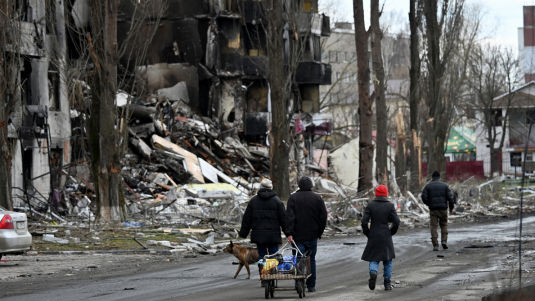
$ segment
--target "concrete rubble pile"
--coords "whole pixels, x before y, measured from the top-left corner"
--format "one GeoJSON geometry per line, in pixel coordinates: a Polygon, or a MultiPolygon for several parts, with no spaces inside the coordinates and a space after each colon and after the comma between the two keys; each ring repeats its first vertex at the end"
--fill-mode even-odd
{"type": "MultiPolygon", "coordinates": [[[[450,187],[454,193],[456,200],[454,214],[449,216],[452,222],[461,221],[473,221],[482,217],[498,217],[514,216],[518,214],[520,203],[520,182],[512,182],[504,177],[499,177],[483,182],[470,178],[462,182],[451,183],[450,187]]],[[[336,235],[354,234],[361,231],[360,222],[364,209],[368,203],[371,192],[359,193],[353,189],[322,178],[315,178],[315,188],[324,198],[329,214],[329,226],[326,232],[336,235]]],[[[427,227],[429,220],[429,208],[422,202],[420,193],[415,194],[408,191],[404,193],[391,194],[389,198],[396,208],[403,225],[407,228],[427,227]]],[[[524,190],[523,201],[523,211],[527,214],[535,212],[535,186],[528,184],[524,190]]]]}
{"type": "MultiPolygon", "coordinates": [[[[195,115],[188,105],[183,94],[184,87],[178,86],[160,90],[146,101],[135,100],[129,105],[127,100],[122,105],[127,106],[131,113],[128,151],[124,158],[122,172],[127,212],[130,222],[123,224],[127,227],[152,226],[187,235],[187,241],[180,243],[149,239],[143,247],[159,246],[178,252],[210,254],[220,251],[230,239],[236,239],[236,232],[249,199],[258,189],[261,178],[269,173],[268,146],[243,144],[234,132],[222,131],[217,122],[209,118],[195,115]]],[[[452,219],[469,219],[479,215],[511,215],[518,207],[519,187],[504,190],[503,179],[497,178],[484,183],[477,183],[473,178],[451,186],[458,193],[458,204],[452,219]]],[[[325,200],[330,219],[324,235],[346,235],[361,232],[359,223],[372,191],[360,192],[353,188],[322,177],[314,176],[315,189],[325,200]]],[[[63,225],[75,225],[88,226],[95,220],[93,200],[94,193],[87,166],[76,166],[74,176],[69,173],[62,197],[58,197],[52,209],[45,214],[30,208],[36,219],[58,222],[63,225]]],[[[421,200],[419,194],[392,192],[389,198],[395,204],[403,224],[409,228],[424,226],[428,224],[428,210],[421,200]]],[[[535,204],[535,186],[525,190],[525,203],[532,211],[535,204]]],[[[42,240],[63,244],[70,241],[45,231],[42,240]]],[[[122,95],[124,99],[132,99],[127,95],[122,95]]],[[[98,241],[97,235],[92,240],[98,241]]]]}
{"type": "MultiPolygon", "coordinates": [[[[268,152],[267,147],[255,145],[250,147],[242,143],[233,132],[222,133],[218,124],[209,118],[195,115],[184,100],[179,88],[160,89],[146,101],[135,101],[131,104],[125,104],[131,112],[129,135],[129,149],[124,159],[122,173],[125,186],[128,213],[133,216],[153,217],[161,219],[167,216],[168,221],[172,221],[170,214],[175,213],[191,222],[196,218],[212,218],[221,220],[224,213],[230,213],[225,218],[235,219],[237,212],[235,201],[239,203],[247,198],[253,188],[249,181],[257,182],[269,172],[269,166],[266,160],[268,152]],[[186,184],[194,184],[199,186],[183,186],[186,184]],[[198,191],[209,191],[208,195],[198,191]]],[[[88,197],[93,190],[87,181],[89,174],[87,168],[83,177],[69,177],[65,192],[70,200],[64,211],[68,214],[88,218],[91,214],[88,209],[91,202],[88,197]]]]}
{"type": "MultiPolygon", "coordinates": [[[[251,194],[256,192],[261,178],[269,174],[268,151],[267,146],[243,144],[235,132],[222,132],[217,122],[194,114],[185,101],[179,96],[180,92],[162,88],[146,101],[134,100],[128,104],[132,98],[124,93],[118,93],[118,106],[128,107],[131,114],[129,133],[129,148],[123,160],[122,173],[127,214],[130,221],[124,225],[166,226],[204,229],[208,224],[231,225],[220,236],[226,239],[235,238],[235,228],[240,221],[251,194]]],[[[37,226],[50,223],[71,226],[89,227],[95,219],[94,191],[87,163],[71,167],[64,172],[67,176],[65,188],[50,207],[44,202],[41,209],[32,205],[29,216],[30,220],[38,220],[37,226]]],[[[220,251],[223,242],[205,242],[200,244],[195,232],[186,245],[176,246],[162,243],[172,249],[196,250],[211,253],[209,245],[215,245],[220,251]]],[[[54,237],[54,232],[42,231],[44,241],[60,243],[69,242],[62,238],[54,237]]]]}

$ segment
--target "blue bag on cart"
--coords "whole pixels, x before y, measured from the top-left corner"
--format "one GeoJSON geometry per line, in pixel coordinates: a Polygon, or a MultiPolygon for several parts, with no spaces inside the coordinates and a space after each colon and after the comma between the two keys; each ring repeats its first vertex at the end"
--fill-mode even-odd
{"type": "Polygon", "coordinates": [[[284,256],[283,259],[283,261],[279,263],[278,267],[278,271],[283,272],[289,272],[293,271],[297,262],[297,260],[296,256],[284,256]]]}

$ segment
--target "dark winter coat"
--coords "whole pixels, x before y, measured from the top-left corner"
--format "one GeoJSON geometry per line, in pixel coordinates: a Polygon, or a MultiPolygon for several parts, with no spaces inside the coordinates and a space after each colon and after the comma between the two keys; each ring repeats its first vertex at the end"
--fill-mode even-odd
{"type": "Polygon", "coordinates": [[[444,210],[449,208],[451,211],[454,207],[454,197],[452,192],[447,184],[442,182],[437,178],[432,178],[434,179],[425,186],[421,195],[423,203],[428,206],[430,210],[444,210]]]}
{"type": "Polygon", "coordinates": [[[261,188],[256,196],[255,196],[250,200],[243,217],[241,228],[239,232],[239,236],[245,239],[251,230],[251,242],[259,244],[281,244],[281,227],[284,232],[286,228],[285,208],[282,202],[273,190],[265,188],[261,188]]]}
{"type": "Polygon", "coordinates": [[[313,240],[321,237],[326,226],[327,218],[327,212],[324,201],[322,200],[321,196],[311,191],[313,184],[309,177],[303,177],[299,182],[299,190],[291,195],[288,201],[286,214],[287,218],[287,234],[292,235],[294,240],[298,242],[303,242],[313,240]]]}
{"type": "Polygon", "coordinates": [[[365,209],[361,224],[364,233],[368,238],[366,246],[362,255],[361,259],[367,261],[380,261],[389,260],[395,258],[395,255],[392,237],[397,231],[399,227],[400,221],[393,204],[384,197],[377,197],[372,201],[371,201],[365,209]],[[368,228],[368,223],[371,219],[371,228],[368,228]],[[392,227],[389,227],[388,223],[392,223],[392,227]]]}

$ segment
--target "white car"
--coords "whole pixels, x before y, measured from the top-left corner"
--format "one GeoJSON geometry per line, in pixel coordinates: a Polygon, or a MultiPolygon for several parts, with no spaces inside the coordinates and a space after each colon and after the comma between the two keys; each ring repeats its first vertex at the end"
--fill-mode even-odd
{"type": "Polygon", "coordinates": [[[30,249],[32,241],[32,237],[28,230],[27,221],[27,217],[25,213],[21,213],[10,211],[0,207],[0,258],[5,254],[21,254],[30,249]]]}

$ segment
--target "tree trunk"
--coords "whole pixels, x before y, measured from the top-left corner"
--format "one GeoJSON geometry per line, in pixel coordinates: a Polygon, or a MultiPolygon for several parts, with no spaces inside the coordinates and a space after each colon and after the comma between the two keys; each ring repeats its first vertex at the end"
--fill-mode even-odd
{"type": "Polygon", "coordinates": [[[371,36],[371,45],[372,63],[374,76],[373,80],[374,84],[374,90],[371,102],[376,102],[376,126],[377,130],[376,143],[377,147],[376,156],[376,178],[379,183],[384,185],[388,185],[387,154],[388,143],[387,140],[387,123],[388,113],[385,96],[385,75],[383,63],[381,41],[383,37],[383,33],[380,27],[380,23],[379,0],[371,0],[371,20],[370,24],[371,36]]]}
{"type": "Polygon", "coordinates": [[[284,25],[282,0],[274,0],[272,8],[269,12],[268,25],[268,51],[269,63],[268,80],[270,84],[272,118],[270,144],[270,152],[271,166],[270,173],[274,188],[281,200],[287,200],[290,194],[289,181],[289,155],[290,151],[289,136],[289,129],[288,106],[289,91],[287,91],[286,75],[284,63],[284,52],[283,37],[284,25]]]}
{"type": "Polygon", "coordinates": [[[444,157],[445,149],[444,145],[447,129],[441,128],[443,125],[443,117],[440,115],[444,113],[444,108],[440,100],[441,82],[443,78],[444,67],[441,61],[440,52],[441,29],[437,17],[438,7],[437,0],[424,1],[424,12],[426,20],[427,50],[428,81],[427,102],[429,113],[427,123],[427,173],[428,178],[434,170],[441,171],[445,171],[445,162],[444,157]]]}
{"type": "Polygon", "coordinates": [[[407,130],[406,132],[404,117],[401,108],[399,108],[395,116],[396,130],[396,141],[395,148],[396,152],[395,159],[395,168],[396,180],[399,187],[402,193],[406,192],[407,188],[407,179],[406,174],[407,166],[406,162],[407,152],[406,140],[407,130]]]}
{"type": "Polygon", "coordinates": [[[19,28],[13,24],[12,14],[15,8],[15,1],[0,1],[0,32],[0,132],[0,206],[8,209],[12,209],[12,177],[11,172],[13,156],[13,143],[18,143],[18,141],[10,141],[8,134],[8,122],[10,115],[14,110],[19,96],[18,89],[20,85],[19,78],[21,61],[19,55],[12,52],[8,52],[6,46],[10,46],[16,49],[20,46],[20,41],[16,39],[21,36],[13,31],[19,28]]]}
{"type": "Polygon", "coordinates": [[[373,155],[374,147],[372,143],[372,120],[373,116],[372,105],[372,101],[369,94],[370,73],[368,55],[368,34],[365,28],[363,2],[362,0],[353,0],[355,31],[355,37],[357,57],[358,75],[359,111],[359,173],[358,192],[367,191],[372,188],[372,181],[373,155]]]}
{"type": "Polygon", "coordinates": [[[95,68],[92,78],[92,91],[91,126],[90,141],[93,178],[97,189],[97,216],[104,222],[116,222],[125,218],[121,207],[124,203],[121,191],[122,178],[120,174],[121,166],[119,155],[119,131],[116,127],[117,117],[117,110],[115,106],[115,98],[117,87],[117,64],[118,60],[117,45],[117,18],[118,0],[105,0],[104,2],[91,0],[93,49],[90,50],[95,68]]]}
{"type": "Polygon", "coordinates": [[[500,172],[499,166],[501,165],[500,157],[501,149],[498,149],[491,146],[490,148],[491,160],[491,169],[490,176],[493,177],[495,173],[500,172]]]}
{"type": "MultiPolygon", "coordinates": [[[[8,135],[8,126],[7,121],[9,117],[9,111],[1,109],[0,112],[0,206],[8,209],[12,209],[11,190],[11,164],[12,158],[10,145],[8,135]]],[[[0,61],[0,85],[2,85],[2,90],[0,96],[0,104],[3,108],[8,100],[8,95],[5,85],[7,79],[6,72],[6,67],[7,69],[5,58],[6,53],[2,50],[0,61]]],[[[5,16],[0,15],[2,22],[0,30],[0,45],[5,45],[5,39],[3,39],[7,30],[5,30],[4,23],[5,16]]]]}
{"type": "Polygon", "coordinates": [[[419,152],[417,148],[418,142],[418,117],[419,95],[420,64],[419,43],[419,36],[418,29],[420,22],[420,17],[417,12],[418,4],[417,5],[418,0],[410,0],[410,10],[409,14],[410,32],[410,58],[411,64],[409,72],[410,76],[409,98],[410,120],[410,132],[409,136],[410,158],[410,171],[409,190],[416,193],[420,188],[421,184],[420,179],[419,157],[419,152]]]}

